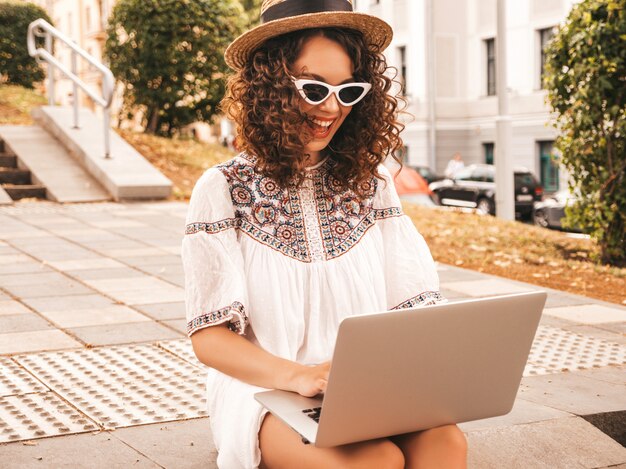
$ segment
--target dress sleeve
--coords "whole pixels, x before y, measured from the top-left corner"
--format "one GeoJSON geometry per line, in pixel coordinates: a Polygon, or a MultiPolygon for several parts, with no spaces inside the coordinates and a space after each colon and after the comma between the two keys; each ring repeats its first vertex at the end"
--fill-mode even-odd
{"type": "Polygon", "coordinates": [[[379,213],[378,222],[382,232],[384,247],[387,302],[388,309],[400,309],[446,302],[439,290],[439,280],[435,264],[429,249],[422,235],[418,232],[411,219],[403,213],[401,204],[398,196],[389,170],[382,165],[378,168],[382,178],[379,182],[374,201],[374,208],[379,213]]]}
{"type": "Polygon", "coordinates": [[[244,334],[248,321],[246,312],[247,294],[245,284],[242,253],[237,237],[236,227],[237,223],[226,178],[219,170],[211,168],[199,179],[194,188],[189,205],[181,253],[185,277],[185,294],[187,330],[189,336],[203,328],[228,322],[230,328],[240,334],[244,334]]]}

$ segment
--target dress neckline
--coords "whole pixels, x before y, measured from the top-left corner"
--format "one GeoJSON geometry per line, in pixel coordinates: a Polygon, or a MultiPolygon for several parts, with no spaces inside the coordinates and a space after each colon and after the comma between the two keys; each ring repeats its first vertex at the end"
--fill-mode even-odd
{"type": "Polygon", "coordinates": [[[310,171],[318,169],[321,167],[329,160],[330,156],[331,155],[328,155],[323,158],[317,163],[313,165],[305,167],[305,171],[310,171]]]}

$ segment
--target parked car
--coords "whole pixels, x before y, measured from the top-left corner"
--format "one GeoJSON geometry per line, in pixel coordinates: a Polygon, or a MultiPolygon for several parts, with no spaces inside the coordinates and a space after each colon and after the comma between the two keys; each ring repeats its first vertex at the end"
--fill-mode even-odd
{"type": "Polygon", "coordinates": [[[422,166],[416,165],[418,166],[410,166],[410,168],[418,172],[429,184],[436,181],[443,180],[445,176],[437,174],[427,166],[422,166]]]}
{"type": "MultiPolygon", "coordinates": [[[[572,194],[567,190],[561,190],[545,198],[543,201],[535,202],[533,212],[533,221],[536,225],[547,228],[563,229],[562,220],[565,216],[565,207],[576,201],[576,196],[572,194]]],[[[580,228],[574,227],[572,228],[567,228],[568,231],[581,232],[580,228]]]]}
{"type": "Polygon", "coordinates": [[[396,190],[401,199],[415,204],[429,206],[434,206],[435,204],[432,198],[432,192],[429,188],[428,182],[415,170],[407,166],[403,166],[398,175],[396,170],[390,170],[394,178],[394,182],[396,190]]]}
{"type": "MultiPolygon", "coordinates": [[[[433,192],[435,200],[441,205],[475,208],[480,212],[495,215],[495,166],[486,164],[472,164],[458,171],[453,179],[449,178],[430,184],[430,188],[433,192]]],[[[527,169],[519,167],[514,169],[515,214],[525,218],[531,218],[534,202],[542,199],[543,189],[533,174],[527,169]]]]}

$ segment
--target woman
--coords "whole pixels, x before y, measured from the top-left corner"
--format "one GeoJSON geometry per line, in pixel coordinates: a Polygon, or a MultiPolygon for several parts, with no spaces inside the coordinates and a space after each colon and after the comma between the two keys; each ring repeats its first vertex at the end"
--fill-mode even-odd
{"type": "Polygon", "coordinates": [[[182,255],[185,268],[188,329],[197,359],[211,367],[207,381],[207,402],[220,468],[391,467],[464,467],[466,455],[465,437],[455,425],[417,433],[324,449],[303,444],[299,436],[256,403],[253,394],[264,389],[285,389],[310,397],[324,391],[338,325],[344,316],[432,303],[441,300],[435,266],[425,242],[402,211],[388,171],[381,165],[386,155],[401,148],[396,99],[388,95],[391,85],[382,51],[391,41],[391,28],[377,18],[352,12],[351,3],[344,0],[324,1],[264,1],[261,12],[264,23],[231,43],[224,57],[236,73],[229,81],[223,108],[237,123],[239,156],[206,172],[196,184],[190,203],[182,255]]]}

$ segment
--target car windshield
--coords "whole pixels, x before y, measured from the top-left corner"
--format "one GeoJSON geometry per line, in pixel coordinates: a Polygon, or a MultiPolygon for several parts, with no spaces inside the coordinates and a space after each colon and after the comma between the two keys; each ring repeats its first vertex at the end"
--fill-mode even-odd
{"type": "Polygon", "coordinates": [[[516,173],[514,176],[516,185],[534,185],[535,183],[534,179],[532,175],[528,173],[516,173]]]}

